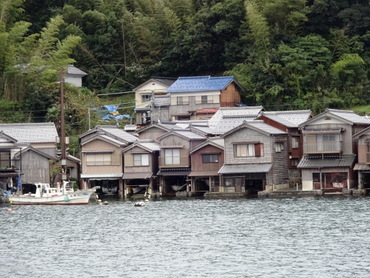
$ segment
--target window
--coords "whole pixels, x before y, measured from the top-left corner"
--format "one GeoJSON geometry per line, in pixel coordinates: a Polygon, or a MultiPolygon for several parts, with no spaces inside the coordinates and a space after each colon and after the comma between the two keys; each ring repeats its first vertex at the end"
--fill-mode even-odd
{"type": "Polygon", "coordinates": [[[264,154],[263,144],[261,143],[247,143],[245,144],[235,144],[234,147],[234,156],[237,157],[262,157],[264,154]]]}
{"type": "Polygon", "coordinates": [[[149,164],[149,154],[135,154],[133,155],[134,159],[134,166],[148,166],[149,164]]]}
{"type": "Polygon", "coordinates": [[[282,142],[276,142],[275,145],[275,152],[282,152],[284,149],[284,143],[282,142]]]}
{"type": "Polygon", "coordinates": [[[208,103],[208,96],[201,96],[201,103],[204,104],[208,103]]]}
{"type": "Polygon", "coordinates": [[[219,161],[219,155],[217,154],[202,154],[202,162],[205,163],[218,163],[219,161]]]}
{"type": "Polygon", "coordinates": [[[87,154],[86,159],[86,165],[90,166],[107,165],[112,165],[112,159],[111,154],[87,154]]]}
{"type": "Polygon", "coordinates": [[[329,151],[340,150],[340,135],[338,134],[317,134],[317,146],[319,151],[329,151]]]}
{"type": "Polygon", "coordinates": [[[254,144],[237,144],[236,147],[236,156],[239,157],[255,156],[255,148],[254,144]]]}
{"type": "Polygon", "coordinates": [[[10,152],[6,151],[2,151],[4,152],[0,152],[0,166],[4,168],[6,168],[10,167],[10,161],[11,159],[10,152]]]}
{"type": "Polygon", "coordinates": [[[185,105],[189,104],[189,100],[188,97],[184,97],[181,96],[177,97],[177,105],[185,105]]]}
{"type": "Polygon", "coordinates": [[[298,158],[292,158],[291,161],[291,166],[294,167],[298,166],[298,161],[299,163],[298,158]]]}
{"type": "Polygon", "coordinates": [[[291,138],[292,142],[292,147],[293,149],[297,149],[299,146],[299,137],[293,137],[291,138]]]}
{"type": "Polygon", "coordinates": [[[180,163],[180,149],[165,149],[165,165],[179,165],[180,163]]]}
{"type": "Polygon", "coordinates": [[[152,95],[150,94],[143,94],[141,95],[142,99],[142,102],[147,102],[151,101],[152,95]]]}

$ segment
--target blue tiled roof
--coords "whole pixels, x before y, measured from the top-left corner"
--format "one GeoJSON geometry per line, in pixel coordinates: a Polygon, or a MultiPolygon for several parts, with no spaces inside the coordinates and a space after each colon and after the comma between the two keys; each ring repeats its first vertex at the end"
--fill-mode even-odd
{"type": "Polygon", "coordinates": [[[165,91],[169,93],[186,92],[212,91],[219,91],[226,88],[227,85],[234,80],[233,76],[214,77],[208,76],[197,76],[193,77],[180,77],[165,91]]]}

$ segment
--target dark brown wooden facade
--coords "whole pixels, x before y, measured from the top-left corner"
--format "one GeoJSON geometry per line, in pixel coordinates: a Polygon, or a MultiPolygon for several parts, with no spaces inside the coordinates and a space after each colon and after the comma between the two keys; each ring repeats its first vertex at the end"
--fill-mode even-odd
{"type": "Polygon", "coordinates": [[[220,180],[218,172],[224,163],[224,156],[223,139],[211,139],[201,144],[190,152],[191,158],[191,172],[189,175],[191,182],[191,193],[194,195],[202,195],[206,192],[220,192],[220,180]]]}

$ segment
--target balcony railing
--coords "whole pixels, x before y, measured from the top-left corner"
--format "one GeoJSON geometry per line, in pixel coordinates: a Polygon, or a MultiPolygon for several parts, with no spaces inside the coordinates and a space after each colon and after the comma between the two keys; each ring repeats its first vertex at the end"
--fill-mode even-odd
{"type": "Polygon", "coordinates": [[[337,141],[323,141],[325,142],[305,143],[304,144],[304,152],[305,154],[316,153],[339,153],[342,151],[341,142],[337,141]]]}
{"type": "Polygon", "coordinates": [[[160,168],[164,168],[183,167],[189,167],[190,165],[190,163],[189,156],[180,156],[180,158],[176,157],[178,158],[167,159],[166,161],[165,157],[161,156],[159,158],[159,166],[160,168]],[[179,163],[176,163],[177,162],[179,163]]]}

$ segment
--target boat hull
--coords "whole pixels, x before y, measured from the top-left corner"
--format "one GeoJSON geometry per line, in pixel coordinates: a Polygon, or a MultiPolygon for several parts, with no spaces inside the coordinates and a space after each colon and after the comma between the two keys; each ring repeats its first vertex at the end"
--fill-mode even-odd
{"type": "Polygon", "coordinates": [[[14,205],[85,205],[89,203],[89,200],[93,192],[75,192],[67,194],[57,196],[45,197],[34,197],[25,195],[21,196],[14,196],[9,199],[10,203],[14,205]]]}

